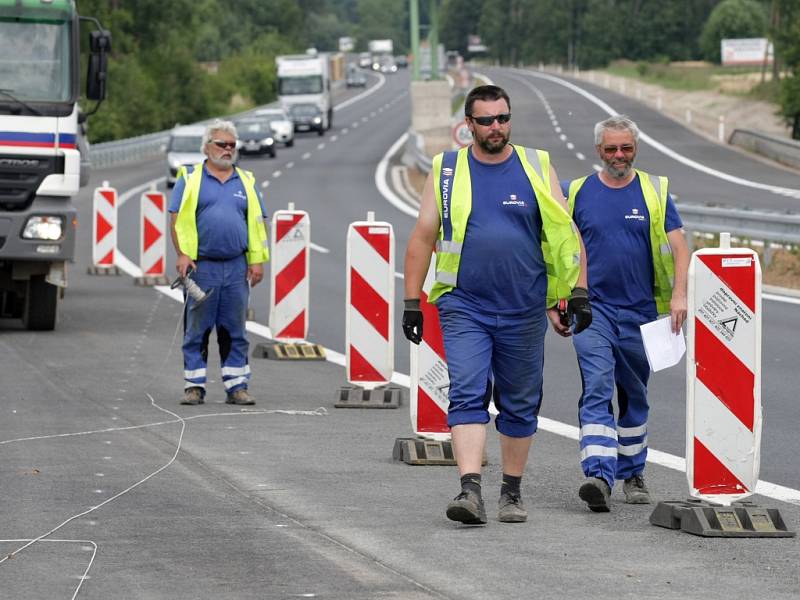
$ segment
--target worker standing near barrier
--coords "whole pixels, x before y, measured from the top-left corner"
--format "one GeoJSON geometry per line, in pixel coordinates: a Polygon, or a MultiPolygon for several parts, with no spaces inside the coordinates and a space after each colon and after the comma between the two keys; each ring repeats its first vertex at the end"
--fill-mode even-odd
{"type": "Polygon", "coordinates": [[[183,352],[184,356],[184,396],[180,404],[203,404],[206,391],[208,344],[211,331],[215,328],[219,348],[223,382],[229,404],[252,405],[254,401],[248,392],[250,369],[248,362],[248,343],[245,326],[250,286],[256,286],[263,278],[263,265],[269,258],[262,197],[257,189],[253,174],[235,166],[237,133],[233,123],[217,120],[208,125],[202,139],[202,151],[208,159],[190,169],[182,168],[172,194],[170,206],[173,242],[178,256],[175,268],[183,279],[189,276],[206,295],[201,304],[188,294],[185,307],[183,352]]]}
{"type": "Polygon", "coordinates": [[[485,449],[489,402],[493,397],[499,413],[494,424],[500,433],[503,473],[498,518],[502,522],[524,522],[528,516],[519,490],[541,402],[546,309],[572,294],[568,310],[577,317],[576,331],[592,322],[585,286],[585,264],[578,233],[568,215],[555,171],[546,152],[510,145],[510,100],[504,89],[491,85],[474,88],[465,99],[465,115],[475,143],[456,152],[445,152],[434,157],[432,170],[425,184],[418,220],[409,240],[405,260],[405,306],[402,329],[411,343],[420,344],[423,326],[420,295],[432,252],[436,250],[436,279],[428,299],[438,308],[450,379],[448,417],[455,457],[461,478],[461,491],[447,507],[447,518],[467,524],[485,524],[487,520],[481,490],[481,466],[485,449]]]}
{"type": "MultiPolygon", "coordinates": [[[[582,236],[587,254],[589,294],[593,317],[592,326],[573,337],[583,385],[579,406],[581,464],[586,478],[578,493],[593,512],[609,512],[611,490],[616,479],[624,480],[623,490],[628,504],[650,504],[650,498],[643,474],[647,454],[648,384],[649,369],[639,325],[655,320],[659,314],[670,314],[672,333],[679,334],[687,313],[687,274],[689,253],[680,218],[669,194],[667,178],[653,176],[632,167],[636,158],[639,130],[632,120],[622,114],[597,123],[594,130],[596,149],[604,165],[600,172],[575,180],[564,186],[571,214],[582,236]],[[615,387],[617,391],[618,416],[615,420],[612,401],[615,387]]],[[[562,336],[572,335],[559,321],[553,321],[553,327],[562,336]]]]}

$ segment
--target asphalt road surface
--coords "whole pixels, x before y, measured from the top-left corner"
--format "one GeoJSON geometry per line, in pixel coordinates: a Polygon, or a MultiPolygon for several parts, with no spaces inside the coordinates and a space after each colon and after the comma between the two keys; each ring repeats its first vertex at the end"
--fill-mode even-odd
{"type": "MultiPolygon", "coordinates": [[[[165,164],[156,161],[99,171],[78,199],[81,237],[56,332],[31,334],[12,322],[0,322],[0,446],[4,459],[0,474],[5,509],[0,512],[0,595],[5,598],[334,598],[338,599],[519,598],[796,598],[800,590],[798,539],[703,539],[649,525],[651,507],[624,505],[617,490],[611,514],[590,514],[575,493],[581,482],[576,441],[544,429],[536,435],[522,489],[531,515],[526,525],[500,524],[494,519],[500,471],[496,436],[490,435],[484,490],[490,521],[485,528],[462,527],[445,520],[444,505],[458,491],[455,468],[412,467],[390,460],[394,439],[411,435],[408,410],[343,410],[332,408],[345,371],[333,362],[282,363],[252,358],[254,406],[249,411],[225,405],[220,377],[213,373],[205,406],[178,406],[182,385],[180,347],[181,305],[157,290],[134,286],[129,276],[90,276],[91,188],[107,179],[123,194],[164,176],[165,164]]],[[[291,202],[311,214],[313,239],[310,340],[342,353],[344,349],[344,261],[347,224],[372,212],[393,225],[401,258],[414,219],[385,201],[375,185],[375,166],[409,125],[408,75],[403,73],[381,80],[372,76],[366,94],[336,110],[333,129],[323,137],[302,133],[293,148],[279,148],[277,158],[245,158],[264,188],[270,212],[291,202]]],[[[592,171],[592,125],[604,115],[602,107],[563,84],[533,73],[495,69],[486,73],[512,94],[515,142],[549,149],[562,179],[592,171]]],[[[765,300],[763,323],[763,394],[765,418],[761,478],[793,490],[800,488],[796,438],[798,373],[795,341],[800,305],[765,300]]],[[[757,183],[793,188],[798,178],[715,145],[642,106],[609,92],[580,85],[615,109],[630,113],[650,136],[694,161],[757,183]]],[[[679,162],[645,143],[639,165],[652,172],[669,175],[680,200],[790,209],[799,201],[788,196],[732,183],[679,162]]],[[[649,447],[680,457],[684,447],[684,365],[653,375],[649,447]]],[[[575,426],[579,381],[571,344],[548,334],[543,417],[575,426]]],[[[657,500],[685,498],[685,473],[653,463],[647,470],[648,484],[657,500]]],[[[120,211],[120,249],[136,261],[138,194],[132,194],[120,211]]],[[[800,491],[793,502],[755,495],[758,504],[779,508],[792,529],[800,525],[800,491]]],[[[268,285],[252,290],[256,321],[267,323],[268,285]]],[[[408,374],[408,349],[397,326],[396,370],[408,374]]],[[[402,299],[402,281],[397,279],[397,307],[402,299]]],[[[214,371],[217,354],[212,346],[210,368],[214,371]]]]}

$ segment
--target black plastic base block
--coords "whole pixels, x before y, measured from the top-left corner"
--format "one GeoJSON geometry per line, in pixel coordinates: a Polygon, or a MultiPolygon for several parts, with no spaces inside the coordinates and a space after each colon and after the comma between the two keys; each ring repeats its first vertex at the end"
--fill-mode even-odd
{"type": "Polygon", "coordinates": [[[107,266],[88,266],[87,269],[87,275],[97,275],[102,276],[106,275],[117,276],[121,275],[121,271],[119,267],[113,266],[105,267],[107,266]]]}
{"type": "Polygon", "coordinates": [[[357,386],[344,386],[339,389],[337,396],[338,400],[335,404],[335,408],[363,408],[394,409],[399,408],[402,404],[402,389],[398,387],[383,385],[370,390],[357,386]]]}
{"type": "MultiPolygon", "coordinates": [[[[396,438],[393,450],[393,460],[403,462],[409,465],[434,465],[453,466],[457,465],[454,455],[451,441],[435,441],[418,438],[396,438]]],[[[488,462],[485,453],[481,464],[485,466],[488,462]]]]}
{"type": "Polygon", "coordinates": [[[171,284],[170,280],[165,276],[142,276],[134,278],[134,284],[138,286],[143,286],[150,287],[158,285],[166,286],[171,284]]]}
{"type": "Polygon", "coordinates": [[[317,344],[309,344],[279,343],[260,343],[255,346],[253,352],[253,356],[257,358],[265,358],[275,360],[325,360],[325,355],[324,348],[317,344]]]}
{"type": "Polygon", "coordinates": [[[696,499],[691,499],[684,501],[660,501],[650,516],[650,524],[671,529],[679,529],[690,534],[705,537],[795,537],[795,532],[788,529],[778,509],[761,507],[749,501],[734,502],[731,506],[723,506],[696,499]]]}

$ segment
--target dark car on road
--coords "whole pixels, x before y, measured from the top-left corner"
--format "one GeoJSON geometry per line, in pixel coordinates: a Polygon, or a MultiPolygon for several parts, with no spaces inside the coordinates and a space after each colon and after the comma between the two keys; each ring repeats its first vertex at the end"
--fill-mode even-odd
{"type": "Polygon", "coordinates": [[[266,154],[274,158],[276,154],[275,143],[272,130],[268,120],[264,119],[243,119],[235,122],[240,143],[239,151],[244,154],[266,154]]]}
{"type": "Polygon", "coordinates": [[[293,123],[295,131],[316,131],[320,137],[324,134],[323,119],[322,113],[316,105],[310,104],[297,104],[289,108],[289,116],[293,123]]]}

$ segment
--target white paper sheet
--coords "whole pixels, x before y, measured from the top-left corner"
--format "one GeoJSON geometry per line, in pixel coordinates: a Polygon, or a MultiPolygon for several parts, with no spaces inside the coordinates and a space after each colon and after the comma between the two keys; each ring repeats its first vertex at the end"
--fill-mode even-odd
{"type": "Polygon", "coordinates": [[[673,366],[678,363],[684,354],[686,349],[685,339],[682,331],[675,335],[671,329],[671,318],[667,316],[652,322],[643,324],[640,328],[646,354],[650,367],[655,372],[673,366]]]}

